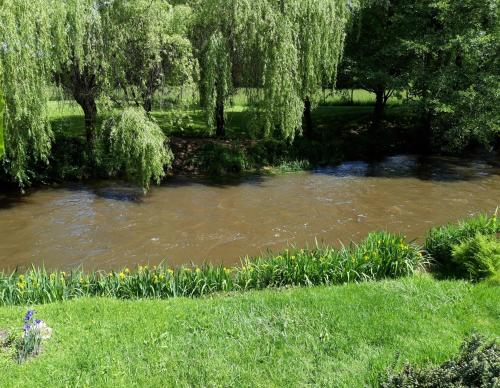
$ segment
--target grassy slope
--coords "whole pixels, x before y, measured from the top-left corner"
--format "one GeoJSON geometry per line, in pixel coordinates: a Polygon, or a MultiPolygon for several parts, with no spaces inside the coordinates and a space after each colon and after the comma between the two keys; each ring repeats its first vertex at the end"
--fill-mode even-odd
{"type": "MultiPolygon", "coordinates": [[[[307,288],[279,291],[272,290],[194,300],[180,299],[165,301],[121,301],[101,299],[86,299],[37,307],[38,315],[54,328],[54,337],[48,342],[43,355],[19,367],[5,356],[0,358],[0,386],[63,386],[67,385],[112,386],[301,386],[305,385],[358,386],[376,383],[378,375],[394,361],[396,352],[401,351],[400,367],[405,359],[419,364],[440,363],[456,353],[463,336],[474,329],[490,338],[500,336],[500,287],[486,284],[472,286],[464,282],[437,281],[425,276],[401,280],[323,288],[307,288]]],[[[19,325],[26,309],[16,307],[0,308],[0,327],[19,325]]]]}

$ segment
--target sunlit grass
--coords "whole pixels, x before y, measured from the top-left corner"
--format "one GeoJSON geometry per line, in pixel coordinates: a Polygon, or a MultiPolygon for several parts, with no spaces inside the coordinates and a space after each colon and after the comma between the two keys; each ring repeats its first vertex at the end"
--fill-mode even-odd
{"type": "MultiPolygon", "coordinates": [[[[475,286],[463,281],[437,281],[427,276],[417,276],[403,279],[328,287],[302,287],[285,290],[269,290],[234,294],[197,299],[144,300],[126,301],[103,298],[86,298],[68,302],[36,306],[37,316],[53,328],[53,337],[45,344],[41,356],[19,366],[8,353],[0,351],[0,386],[230,386],[324,386],[347,387],[377,386],[386,369],[395,364],[396,370],[401,370],[406,361],[420,367],[440,364],[458,353],[460,344],[473,330],[491,339],[500,337],[500,287],[482,283],[475,286]]],[[[26,307],[0,307],[0,329],[20,330],[26,307]]]]}

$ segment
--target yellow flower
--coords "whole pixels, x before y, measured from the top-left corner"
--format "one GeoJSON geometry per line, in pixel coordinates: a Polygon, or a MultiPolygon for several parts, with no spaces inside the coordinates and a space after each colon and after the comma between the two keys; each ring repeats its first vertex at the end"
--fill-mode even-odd
{"type": "Polygon", "coordinates": [[[50,276],[50,280],[53,281],[56,279],[56,274],[55,273],[51,273],[50,276]]]}
{"type": "Polygon", "coordinates": [[[167,272],[171,275],[175,274],[173,273],[175,272],[171,269],[168,269],[167,272]]]}
{"type": "Polygon", "coordinates": [[[120,281],[121,281],[125,280],[126,276],[124,272],[120,272],[119,277],[120,281]]]}
{"type": "Polygon", "coordinates": [[[202,271],[201,270],[200,268],[196,268],[195,272],[198,274],[202,271]]]}
{"type": "Polygon", "coordinates": [[[156,283],[154,284],[158,283],[158,278],[156,274],[153,276],[153,283],[156,283]]]}
{"type": "Polygon", "coordinates": [[[141,266],[139,266],[138,269],[139,272],[142,272],[144,268],[141,266]]]}
{"type": "Polygon", "coordinates": [[[159,278],[160,278],[160,281],[164,281],[166,278],[167,277],[163,274],[161,274],[159,278]]]}
{"type": "Polygon", "coordinates": [[[231,273],[233,271],[229,268],[224,268],[224,272],[227,274],[231,273]]]}
{"type": "Polygon", "coordinates": [[[125,268],[124,272],[126,273],[124,274],[129,274],[130,272],[131,271],[127,268],[125,268]]]}
{"type": "Polygon", "coordinates": [[[291,258],[291,260],[295,260],[296,258],[297,257],[293,255],[289,258],[291,258]]]}
{"type": "Polygon", "coordinates": [[[19,282],[18,281],[17,286],[20,290],[24,290],[25,286],[25,283],[23,282],[19,282]]]}
{"type": "Polygon", "coordinates": [[[367,262],[369,258],[366,254],[364,257],[365,262],[366,260],[367,262]]]}
{"type": "Polygon", "coordinates": [[[24,282],[25,278],[25,276],[21,274],[20,276],[19,274],[19,280],[20,282],[24,282]]]}

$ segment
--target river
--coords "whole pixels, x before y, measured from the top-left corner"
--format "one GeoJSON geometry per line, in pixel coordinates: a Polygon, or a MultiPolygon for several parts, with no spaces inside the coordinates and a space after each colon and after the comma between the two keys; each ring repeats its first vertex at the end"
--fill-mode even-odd
{"type": "Polygon", "coordinates": [[[25,195],[0,191],[0,268],[7,270],[26,267],[32,264],[49,268],[69,269],[82,265],[86,270],[131,267],[144,263],[154,264],[164,261],[175,266],[193,262],[197,264],[205,262],[235,264],[245,255],[256,255],[269,250],[276,252],[290,245],[301,247],[314,245],[316,241],[334,245],[360,239],[370,231],[385,230],[406,234],[410,239],[423,237],[430,227],[483,211],[492,212],[500,203],[500,163],[449,158],[425,158],[404,155],[388,158],[379,163],[347,162],[335,167],[277,176],[256,176],[237,179],[209,180],[181,177],[173,178],[144,196],[136,189],[119,182],[105,181],[36,189],[25,195]]]}

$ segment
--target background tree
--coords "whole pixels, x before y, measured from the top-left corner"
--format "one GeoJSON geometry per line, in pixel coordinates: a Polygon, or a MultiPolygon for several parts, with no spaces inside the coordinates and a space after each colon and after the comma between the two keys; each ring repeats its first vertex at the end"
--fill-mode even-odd
{"type": "Polygon", "coordinates": [[[193,56],[190,42],[187,38],[190,14],[190,8],[183,6],[173,7],[163,0],[139,0],[132,2],[116,2],[111,13],[113,20],[110,27],[113,38],[113,63],[112,70],[114,78],[113,87],[124,94],[126,102],[131,102],[137,105],[142,105],[148,113],[152,110],[154,94],[161,88],[167,85],[192,85],[196,64],[193,56]]]}
{"type": "Polygon", "coordinates": [[[344,47],[346,27],[351,12],[346,1],[305,0],[307,1],[288,0],[284,2],[283,12],[292,20],[292,29],[297,32],[294,38],[298,54],[299,95],[304,103],[303,130],[305,137],[311,137],[313,133],[312,120],[312,107],[316,105],[325,85],[335,85],[338,65],[341,59],[344,47]]]}
{"type": "Polygon", "coordinates": [[[500,131],[498,108],[500,104],[500,73],[499,59],[500,50],[498,13],[500,4],[495,0],[466,0],[458,2],[451,0],[426,0],[416,3],[405,0],[398,22],[402,31],[400,38],[413,54],[415,60],[412,66],[412,92],[417,98],[416,103],[423,121],[423,137],[426,141],[425,145],[430,146],[432,140],[435,147],[451,150],[461,150],[473,142],[489,145],[497,138],[500,131]]]}
{"type": "Polygon", "coordinates": [[[345,52],[342,67],[342,71],[349,80],[349,86],[354,89],[359,88],[374,93],[376,97],[374,117],[376,123],[383,117],[388,99],[395,93],[408,87],[410,58],[407,49],[399,37],[402,32],[397,30],[401,26],[396,22],[403,4],[397,0],[371,0],[355,14],[354,20],[347,37],[345,52]]]}
{"type": "Polygon", "coordinates": [[[200,77],[199,88],[201,105],[206,109],[209,128],[215,129],[215,134],[220,137],[225,136],[225,106],[228,100],[238,87],[255,85],[257,81],[252,77],[258,77],[262,70],[262,41],[266,39],[263,28],[267,13],[272,11],[267,5],[267,0],[206,0],[193,2],[194,16],[192,39],[200,66],[200,77]]]}

